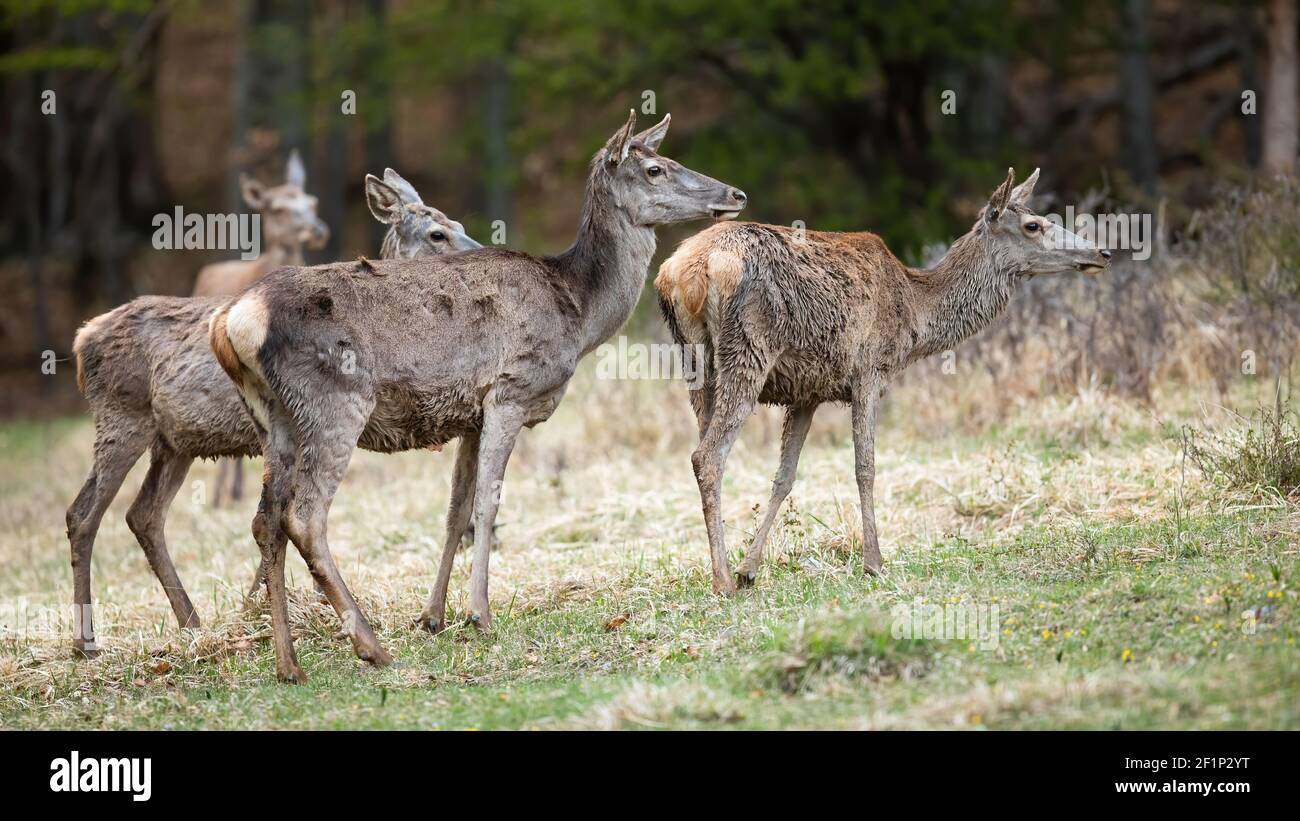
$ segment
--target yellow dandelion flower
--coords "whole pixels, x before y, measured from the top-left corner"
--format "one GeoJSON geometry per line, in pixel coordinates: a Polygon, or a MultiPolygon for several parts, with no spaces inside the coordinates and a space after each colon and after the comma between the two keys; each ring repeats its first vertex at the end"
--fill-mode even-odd
{"type": "Polygon", "coordinates": [[[1121,657],[1122,663],[1128,663],[1132,660],[1133,656],[1132,651],[1128,648],[1124,648],[1121,657]]]}

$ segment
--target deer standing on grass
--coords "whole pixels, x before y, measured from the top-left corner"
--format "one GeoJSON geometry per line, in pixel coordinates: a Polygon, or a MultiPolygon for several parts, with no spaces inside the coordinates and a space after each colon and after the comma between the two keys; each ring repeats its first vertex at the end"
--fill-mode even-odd
{"type": "MultiPolygon", "coordinates": [[[[329,229],[317,214],[318,199],[305,192],[305,170],[298,151],[294,148],[286,162],[286,180],[282,185],[268,187],[247,175],[240,174],[241,195],[246,205],[260,216],[262,251],[256,259],[225,261],[206,265],[198,272],[192,296],[199,297],[233,296],[272,270],[283,265],[304,265],[303,246],[318,251],[329,239],[329,229]]],[[[242,497],[242,470],[238,459],[222,459],[219,465],[213,496],[213,506],[220,507],[225,495],[234,502],[242,497]]]]}
{"type": "Polygon", "coordinates": [[[1027,209],[1038,171],[1016,188],[1011,170],[971,228],[930,271],[905,267],[875,234],[802,231],[781,226],[740,223],[712,226],[689,239],[660,267],[655,283],[664,316],[677,343],[705,345],[705,383],[689,395],[702,438],[691,458],[700,492],[711,554],[713,589],[725,595],[754,582],[771,526],[794,481],[798,458],[817,406],[828,401],[851,404],[857,481],[861,504],[864,568],[874,574],[882,567],[873,507],[874,441],[878,405],[890,380],[917,359],[951,348],[991,322],[1003,310],[1022,278],[1077,270],[1095,274],[1107,266],[1110,254],[1027,209]],[[733,582],[725,549],[720,492],[727,456],[744,422],[759,402],[786,407],[780,461],[767,510],[733,582]]]}
{"type": "Polygon", "coordinates": [[[545,421],[554,412],[580,359],[612,335],[633,312],[655,247],[654,226],[693,219],[734,217],[746,202],[743,192],[691,170],[657,153],[670,119],[636,135],[634,112],[591,161],[577,236],[570,248],[557,256],[540,258],[494,248],[415,262],[384,262],[370,268],[347,263],[273,273],[212,317],[211,342],[218,360],[236,383],[255,420],[265,456],[262,501],[252,528],[265,562],[279,680],[304,681],[289,632],[284,574],[286,537],[293,541],[340,617],[358,657],[380,666],[392,662],[338,573],[325,540],[328,510],[355,447],[388,453],[460,440],[438,578],[419,622],[434,633],[444,626],[446,593],[455,553],[474,501],[476,524],[469,621],[481,629],[489,628],[488,567],[491,536],[506,466],[520,429],[545,421]]]}
{"type": "MultiPolygon", "coordinates": [[[[151,453],[150,469],[126,518],[183,627],[198,627],[199,620],[172,563],[164,538],[166,514],[194,459],[259,455],[258,436],[236,391],[213,357],[208,341],[208,319],[227,297],[170,297],[146,296],[90,320],[77,333],[74,344],[78,384],[92,411],[96,430],[93,468],[67,515],[78,620],[74,651],[87,658],[96,654],[91,609],[91,555],[100,520],[128,472],[147,448],[151,453]]],[[[463,227],[422,203],[410,184],[388,168],[383,182],[367,174],[366,190],[372,213],[390,226],[383,247],[386,254],[417,257],[481,247],[464,233],[463,227]]],[[[252,590],[261,584],[260,568],[252,590]]]]}

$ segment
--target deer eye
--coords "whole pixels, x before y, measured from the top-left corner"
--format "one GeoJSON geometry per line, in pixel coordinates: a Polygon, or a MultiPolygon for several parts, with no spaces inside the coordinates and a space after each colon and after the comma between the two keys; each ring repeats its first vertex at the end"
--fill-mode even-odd
{"type": "Polygon", "coordinates": [[[1038,222],[1029,222],[1024,225],[1026,230],[1032,233],[1039,231],[1041,226],[1038,222]]]}
{"type": "Polygon", "coordinates": [[[435,230],[431,232],[430,237],[433,241],[443,241],[447,238],[444,232],[440,230],[435,230]]]}
{"type": "Polygon", "coordinates": [[[647,167],[646,171],[647,175],[651,177],[655,177],[660,176],[663,172],[662,168],[657,165],[652,165],[647,167]]]}

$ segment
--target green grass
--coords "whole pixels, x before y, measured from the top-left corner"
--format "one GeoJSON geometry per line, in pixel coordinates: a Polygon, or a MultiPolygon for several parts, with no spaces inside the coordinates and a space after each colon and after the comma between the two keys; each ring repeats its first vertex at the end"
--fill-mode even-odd
{"type": "Polygon", "coordinates": [[[317,604],[298,651],[313,679],[305,686],[288,688],[268,681],[273,659],[266,641],[207,661],[166,652],[105,675],[105,661],[71,666],[50,692],[9,691],[0,700],[5,727],[285,728],[822,727],[1291,727],[1300,726],[1292,591],[1297,566],[1284,534],[1267,528],[1268,517],[1252,516],[1187,520],[1182,543],[1173,521],[1068,530],[1034,529],[1002,545],[979,546],[956,538],[895,556],[885,580],[861,577],[852,558],[807,547],[771,566],[759,587],[729,601],[712,597],[700,572],[630,571],[606,590],[574,600],[504,612],[486,637],[461,628],[435,638],[398,625],[385,625],[383,637],[403,663],[398,670],[372,671],[352,658],[345,644],[329,638],[329,615],[317,604]],[[913,600],[998,605],[1001,617],[997,648],[982,649],[969,641],[914,641],[890,637],[889,606],[913,600]],[[1242,612],[1276,603],[1266,620],[1244,633],[1242,612]],[[161,674],[150,668],[166,659],[171,667],[161,674]]]}
{"type": "MultiPolygon", "coordinates": [[[[522,446],[507,485],[501,550],[492,557],[493,629],[484,635],[462,626],[435,637],[411,627],[432,578],[450,460],[445,455],[359,456],[331,515],[331,544],[344,574],[401,667],[376,671],[354,659],[331,610],[314,599],[300,564],[291,565],[292,617],[307,685],[276,685],[264,604],[239,597],[256,557],[245,536],[250,510],[216,511],[179,499],[169,529],[174,558],[205,620],[205,629],[179,631],[121,518],[129,492],[110,511],[95,557],[96,602],[112,610],[101,659],[74,662],[62,632],[0,633],[0,726],[90,728],[398,728],[453,729],[596,728],[1300,728],[1300,656],[1296,652],[1297,509],[1283,499],[1235,496],[1184,472],[1179,455],[1142,410],[1110,409],[1124,435],[1061,453],[1032,408],[992,435],[949,442],[894,442],[881,448],[878,502],[888,572],[876,579],[862,574],[857,555],[856,503],[842,420],[820,420],[757,586],[727,600],[712,595],[695,491],[672,409],[671,433],[609,448],[596,431],[582,447],[565,440],[584,416],[580,407],[522,446]],[[896,607],[973,607],[997,616],[994,641],[896,636],[896,607]]],[[[0,601],[66,602],[70,586],[60,506],[79,483],[89,432],[83,424],[0,432],[0,470],[25,465],[31,481],[6,490],[0,601]]],[[[761,420],[748,428],[727,479],[726,512],[734,565],[766,490],[777,447],[761,420]]],[[[461,556],[453,580],[453,611],[463,614],[468,558],[461,556]]]]}

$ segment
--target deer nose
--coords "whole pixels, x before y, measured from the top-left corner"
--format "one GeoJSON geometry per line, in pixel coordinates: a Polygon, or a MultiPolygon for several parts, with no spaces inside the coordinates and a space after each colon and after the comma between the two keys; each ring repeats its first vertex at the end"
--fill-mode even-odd
{"type": "Polygon", "coordinates": [[[1112,252],[1102,248],[1099,252],[1103,259],[1110,260],[1112,256],[1112,252]]]}
{"type": "Polygon", "coordinates": [[[731,199],[742,206],[746,204],[747,200],[747,196],[744,191],[733,187],[730,191],[730,195],[731,199]]]}

